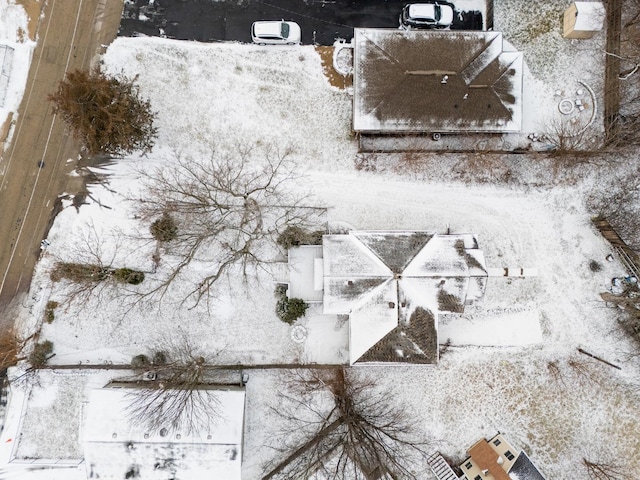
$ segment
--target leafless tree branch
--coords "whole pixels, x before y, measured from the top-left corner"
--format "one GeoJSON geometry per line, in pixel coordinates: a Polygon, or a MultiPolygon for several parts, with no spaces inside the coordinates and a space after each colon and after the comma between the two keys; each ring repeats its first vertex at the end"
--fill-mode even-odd
{"type": "Polygon", "coordinates": [[[631,480],[632,478],[623,468],[616,464],[589,460],[584,457],[582,463],[586,470],[588,477],[593,480],[631,480]]]}
{"type": "Polygon", "coordinates": [[[295,166],[290,159],[291,152],[271,146],[264,148],[248,145],[237,145],[230,153],[210,147],[209,158],[184,157],[177,153],[174,163],[142,174],[145,182],[144,194],[137,200],[141,217],[150,221],[169,213],[175,220],[178,228],[175,239],[162,245],[166,259],[166,274],[152,290],[145,292],[143,296],[158,296],[162,299],[170,287],[190,265],[199,263],[199,277],[184,299],[196,304],[212,295],[214,285],[232,268],[238,268],[244,277],[273,261],[277,237],[289,225],[307,226],[315,223],[324,209],[311,206],[299,187],[303,179],[294,171],[295,166]]]}
{"type": "Polygon", "coordinates": [[[288,432],[295,431],[297,435],[294,445],[286,445],[287,456],[266,475],[263,480],[275,478],[312,478],[316,476],[335,479],[416,478],[412,467],[416,459],[424,455],[426,443],[417,441],[412,437],[411,423],[406,410],[392,402],[389,394],[380,390],[373,381],[346,369],[339,368],[334,370],[322,370],[299,371],[291,374],[287,380],[289,393],[282,394],[278,412],[286,420],[288,432]]]}
{"type": "Polygon", "coordinates": [[[129,396],[131,401],[128,407],[128,414],[132,423],[154,430],[166,428],[189,433],[218,420],[220,401],[215,391],[208,387],[206,376],[207,359],[188,339],[186,333],[183,332],[172,340],[166,339],[159,349],[163,360],[141,368],[156,375],[156,380],[145,382],[144,388],[133,389],[129,396]]]}

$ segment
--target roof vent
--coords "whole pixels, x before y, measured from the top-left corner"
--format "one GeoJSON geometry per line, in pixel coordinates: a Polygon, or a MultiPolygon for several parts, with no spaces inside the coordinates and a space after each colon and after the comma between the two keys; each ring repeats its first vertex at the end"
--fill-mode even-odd
{"type": "Polygon", "coordinates": [[[166,428],[162,428],[159,433],[161,437],[163,437],[167,436],[168,432],[166,428]]]}
{"type": "Polygon", "coordinates": [[[432,140],[437,141],[439,141],[441,138],[441,134],[436,132],[437,133],[432,133],[432,140]]]}
{"type": "Polygon", "coordinates": [[[394,309],[396,305],[394,302],[388,302],[388,305],[390,309],[394,309]]]}

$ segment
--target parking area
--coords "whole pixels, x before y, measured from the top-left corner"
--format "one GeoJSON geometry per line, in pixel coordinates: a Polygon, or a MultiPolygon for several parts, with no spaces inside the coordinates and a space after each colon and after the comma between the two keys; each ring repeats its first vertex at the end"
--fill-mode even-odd
{"type": "MultiPolygon", "coordinates": [[[[302,27],[302,44],[332,45],[337,38],[352,39],[354,27],[385,28],[398,28],[401,9],[408,2],[404,0],[379,0],[369,1],[347,0],[280,0],[211,1],[192,0],[136,0],[125,3],[119,36],[131,36],[146,35],[205,42],[228,41],[251,42],[250,29],[252,23],[257,20],[288,20],[296,22],[302,27]]],[[[482,30],[493,23],[487,18],[487,3],[493,0],[461,0],[456,6],[452,29],[473,30],[482,30]]]]}

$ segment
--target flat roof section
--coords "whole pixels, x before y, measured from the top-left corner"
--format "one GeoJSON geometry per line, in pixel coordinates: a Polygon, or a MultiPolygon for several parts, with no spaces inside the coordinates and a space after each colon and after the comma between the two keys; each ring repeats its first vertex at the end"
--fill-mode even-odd
{"type": "Polygon", "coordinates": [[[289,298],[301,298],[306,302],[322,302],[323,298],[322,271],[322,265],[323,249],[322,245],[315,245],[311,246],[299,246],[290,248],[288,252],[289,274],[289,298]],[[316,278],[320,274],[320,284],[316,278]]]}

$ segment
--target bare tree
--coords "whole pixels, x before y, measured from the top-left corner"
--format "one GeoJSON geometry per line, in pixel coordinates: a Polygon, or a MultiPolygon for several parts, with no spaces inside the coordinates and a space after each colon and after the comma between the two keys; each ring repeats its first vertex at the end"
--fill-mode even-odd
{"type": "Polygon", "coordinates": [[[598,182],[598,186],[588,196],[586,200],[589,207],[597,220],[605,219],[624,240],[627,245],[636,251],[640,250],[640,217],[637,213],[640,206],[640,169],[624,157],[622,157],[626,164],[623,168],[609,168],[605,170],[602,180],[598,182]]]}
{"type": "Polygon", "coordinates": [[[9,367],[14,366],[21,360],[27,358],[22,353],[26,341],[21,339],[15,331],[16,330],[12,329],[3,329],[0,333],[0,371],[2,371],[9,367]]]}
{"type": "Polygon", "coordinates": [[[575,117],[568,118],[562,117],[556,115],[546,120],[543,129],[544,141],[553,146],[555,153],[563,154],[583,151],[588,147],[586,140],[589,138],[587,133],[588,129],[588,124],[580,121],[575,117]]]}
{"type": "Polygon", "coordinates": [[[191,299],[196,305],[202,298],[211,296],[214,284],[233,267],[238,267],[245,278],[257,268],[273,261],[278,235],[289,225],[305,227],[317,223],[317,215],[325,210],[305,204],[306,195],[295,193],[294,185],[301,182],[301,177],[294,172],[294,164],[289,160],[290,152],[271,147],[239,146],[227,153],[209,146],[209,158],[185,158],[177,154],[174,162],[144,175],[146,186],[143,196],[138,199],[141,216],[151,221],[160,219],[168,214],[175,220],[176,228],[171,240],[162,245],[171,260],[166,263],[168,272],[147,295],[165,294],[169,287],[190,264],[197,262],[206,266],[184,300],[191,299]]]}
{"type": "Polygon", "coordinates": [[[411,420],[405,408],[393,402],[393,396],[377,387],[373,381],[348,369],[339,368],[328,370],[294,371],[288,381],[289,391],[282,393],[278,407],[273,409],[287,421],[286,430],[282,432],[287,440],[295,432],[294,442],[283,441],[284,449],[280,452],[287,455],[280,463],[272,467],[263,480],[275,478],[308,478],[359,479],[416,478],[411,468],[424,453],[425,444],[412,438],[411,420]]]}
{"type": "Polygon", "coordinates": [[[611,71],[605,90],[605,100],[608,104],[605,108],[606,118],[605,125],[607,137],[607,145],[612,148],[618,148],[640,144],[640,39],[640,2],[636,0],[622,0],[619,9],[609,8],[608,15],[621,15],[621,25],[619,42],[613,41],[606,47],[607,62],[611,71]]]}
{"type": "Polygon", "coordinates": [[[631,480],[632,476],[626,472],[624,468],[614,463],[606,462],[592,461],[586,458],[583,458],[583,466],[585,467],[588,478],[595,480],[631,480]]]}
{"type": "Polygon", "coordinates": [[[188,339],[186,333],[182,332],[172,340],[166,339],[154,354],[149,365],[138,365],[141,369],[155,377],[155,381],[146,381],[143,388],[132,389],[129,395],[131,401],[128,407],[128,415],[132,423],[155,430],[170,428],[188,433],[199,430],[203,426],[209,425],[219,419],[219,408],[220,402],[216,392],[207,384],[206,373],[207,358],[188,339]]]}
{"type": "Polygon", "coordinates": [[[637,285],[628,285],[621,293],[615,294],[608,292],[601,293],[601,298],[608,304],[616,307],[620,311],[620,315],[618,321],[625,332],[635,341],[640,352],[640,290],[637,285]]]}
{"type": "Polygon", "coordinates": [[[56,261],[51,268],[50,277],[54,283],[63,280],[69,281],[65,289],[57,293],[63,296],[68,304],[73,301],[76,305],[90,304],[86,301],[91,297],[100,300],[102,291],[107,287],[116,283],[131,285],[136,285],[144,281],[144,273],[124,267],[115,268],[114,264],[118,261],[118,256],[121,251],[125,238],[119,230],[115,230],[106,235],[91,221],[87,225],[76,238],[70,256],[71,260],[56,256],[56,261]]]}

